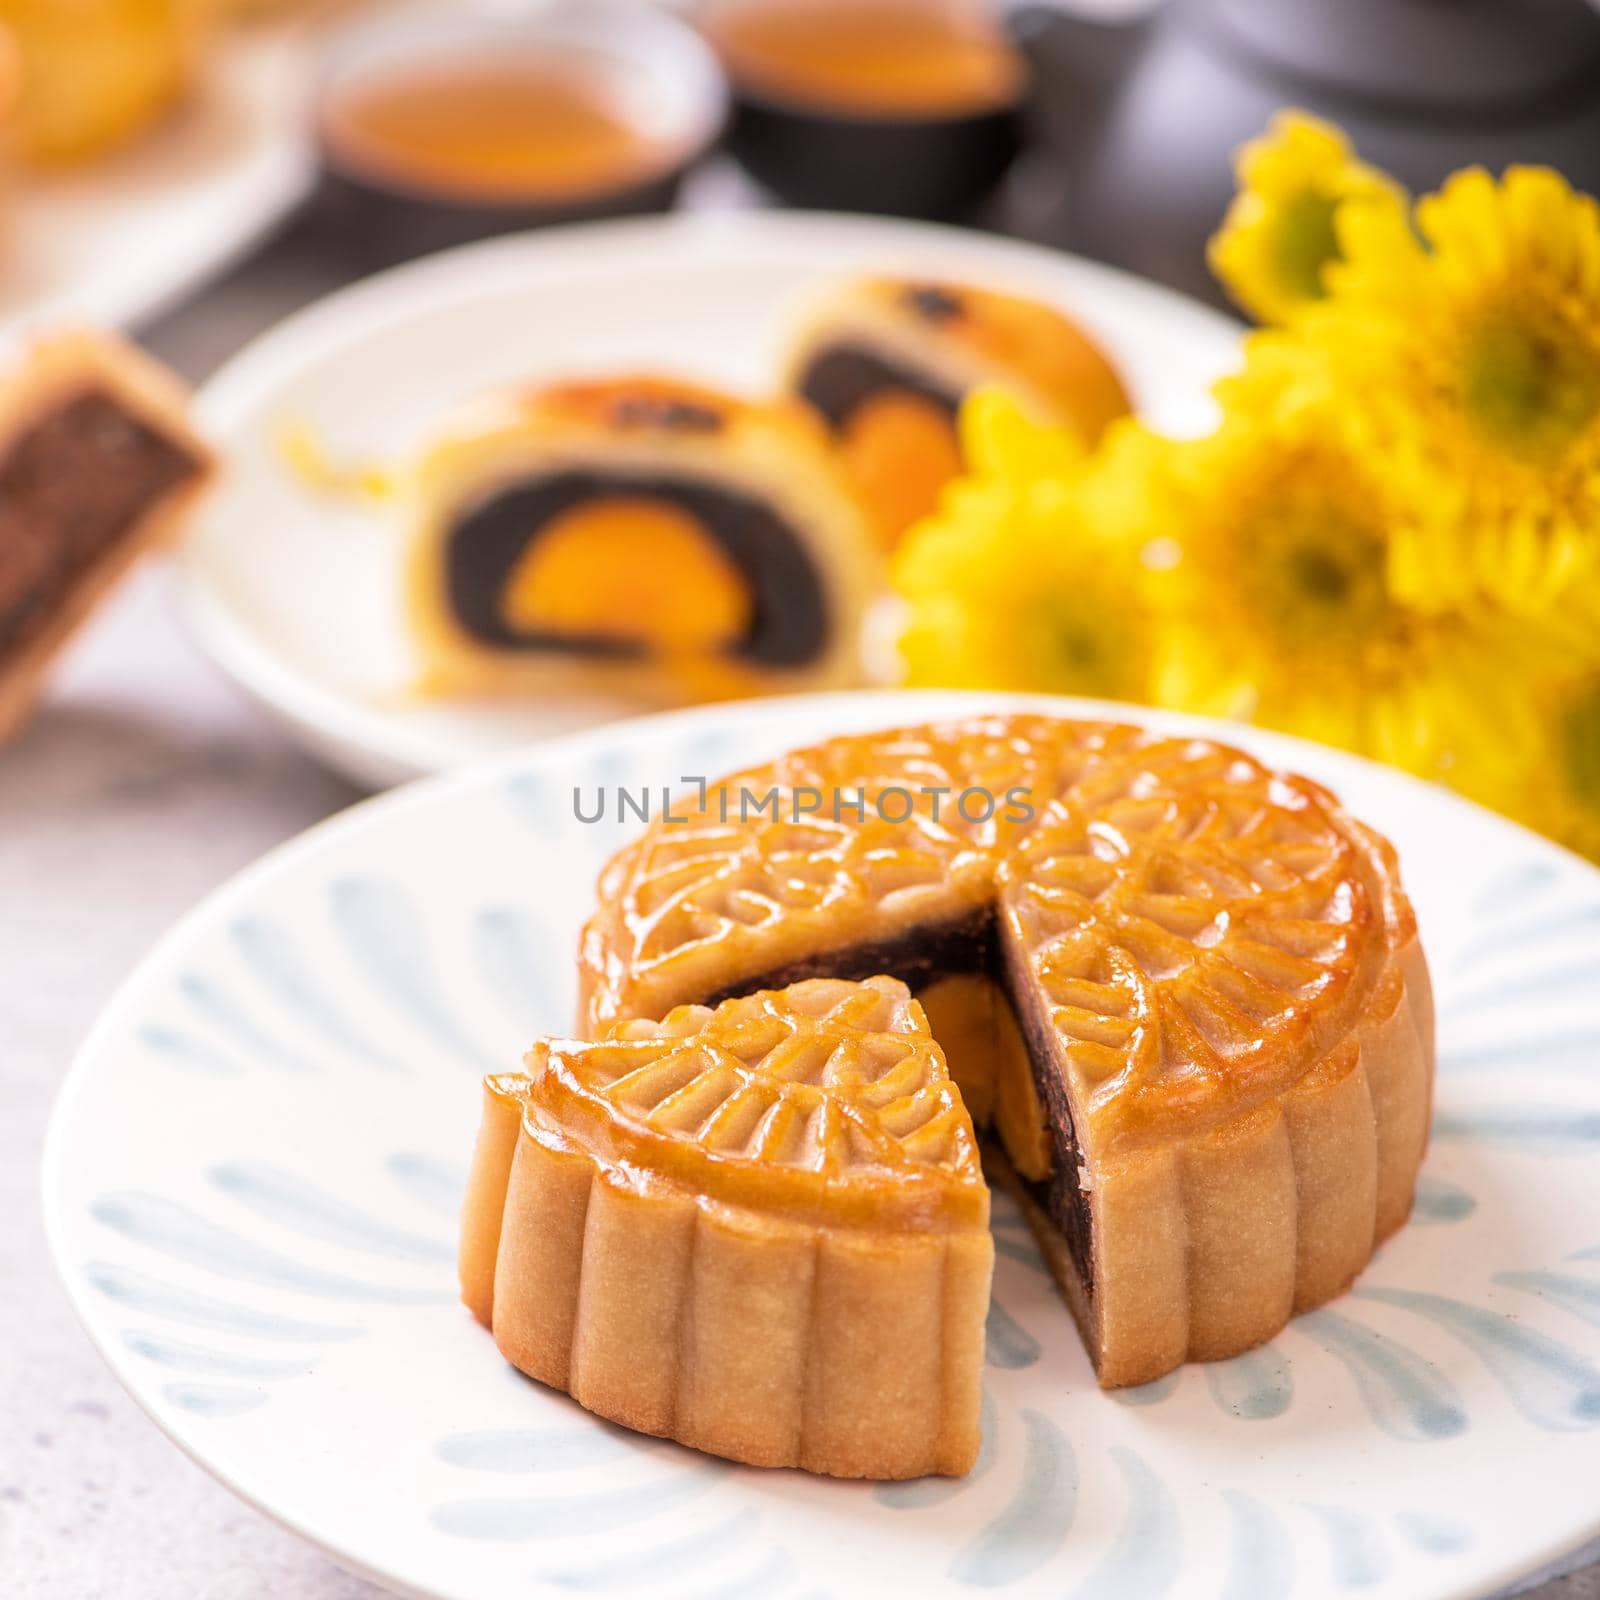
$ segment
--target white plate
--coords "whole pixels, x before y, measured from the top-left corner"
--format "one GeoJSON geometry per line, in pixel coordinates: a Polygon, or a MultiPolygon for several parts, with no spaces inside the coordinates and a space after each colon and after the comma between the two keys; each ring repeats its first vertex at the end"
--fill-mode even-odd
{"type": "Polygon", "coordinates": [[[1140,407],[1155,424],[1181,432],[1202,429],[1211,415],[1208,384],[1238,359],[1238,325],[1156,286],[1052,251],[941,227],[833,216],[761,214],[657,219],[551,231],[471,247],[382,275],[299,314],[247,349],[212,380],[201,396],[202,417],[229,455],[231,479],[205,510],[183,560],[187,614],[207,651],[322,757],[364,783],[384,784],[522,746],[533,739],[641,708],[612,700],[420,703],[405,696],[413,662],[399,603],[397,511],[385,514],[312,494],[283,465],[274,437],[285,420],[308,424],[333,458],[352,462],[404,460],[456,402],[501,384],[568,373],[658,366],[755,391],[770,385],[790,308],[831,278],[868,268],[1009,283],[1065,306],[1102,337],[1127,374],[1140,407]]]}
{"type": "Polygon", "coordinates": [[[191,97],[166,120],[130,146],[100,161],[53,176],[30,176],[6,196],[5,236],[0,256],[0,347],[31,330],[81,321],[125,326],[145,322],[241,255],[307,193],[316,170],[306,120],[307,63],[300,29],[247,29],[219,43],[191,97]]]}
{"type": "MultiPolygon", "coordinates": [[[[930,1600],[986,1589],[1075,1600],[1302,1600],[1351,1588],[1394,1600],[1478,1596],[1579,1544],[1600,1522],[1600,1083],[1592,1068],[1600,1024],[1600,873],[1442,791],[1318,747],[1234,729],[1227,736],[1327,781],[1398,843],[1439,987],[1442,1056],[1435,1131],[1415,1220],[1381,1251],[1352,1296],[1296,1321],[1266,1349],[1114,1396],[1097,1391],[1076,1335],[1014,1213],[1000,1205],[983,1456],[968,1479],[879,1487],[734,1467],[614,1429],[511,1371],[454,1297],[453,1240],[458,1189],[479,1116],[478,1074],[513,1064],[533,1033],[570,1025],[575,931],[618,828],[572,821],[572,786],[671,784],[823,734],[1004,703],[1000,697],[861,694],[713,708],[602,729],[368,803],[269,856],[188,918],[137,971],[94,1030],[64,1088],[45,1151],[44,1198],[51,1243],[73,1302],[105,1357],[157,1422],[226,1484],[353,1566],[410,1592],[459,1600],[518,1600],[552,1592],[675,1597],[911,1594],[930,1600]]],[[[1211,732],[1215,725],[1163,716],[1159,724],[1211,732]]]]}

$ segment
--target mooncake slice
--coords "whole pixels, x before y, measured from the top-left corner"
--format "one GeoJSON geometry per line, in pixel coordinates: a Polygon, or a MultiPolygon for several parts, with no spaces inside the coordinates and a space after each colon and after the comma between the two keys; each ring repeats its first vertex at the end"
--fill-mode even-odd
{"type": "Polygon", "coordinates": [[[131,345],[111,335],[82,333],[57,337],[36,346],[0,384],[0,740],[19,726],[31,709],[51,660],[139,556],[168,536],[211,474],[211,457],[187,422],[185,393],[177,380],[131,345]]]}
{"type": "Polygon", "coordinates": [[[600,1032],[627,1018],[810,978],[892,973],[920,996],[970,1111],[989,1124],[1105,1386],[1144,1383],[1185,1361],[1228,1358],[1277,1334],[1291,1315],[1340,1294],[1409,1212],[1428,1131],[1434,1055],[1428,972],[1393,850],[1312,780],[1271,770],[1224,743],[1099,722],[993,716],[835,738],[726,779],[650,826],[606,868],[580,954],[581,1026],[600,1032]]]}
{"type": "Polygon", "coordinates": [[[513,392],[478,404],[427,451],[415,475],[407,605],[426,687],[443,692],[609,691],[659,704],[846,685],[859,679],[861,617],[881,582],[879,555],[815,417],[793,403],[759,404],[670,378],[633,376],[513,392]]]}
{"type": "Polygon", "coordinates": [[[1129,411],[1128,395],[1108,356],[1070,317],[1042,301],[952,282],[870,277],[845,283],[817,302],[800,328],[788,360],[788,389],[824,417],[882,542],[891,546],[905,529],[935,508],[940,490],[961,469],[954,421],[963,397],[980,383],[1000,383],[1015,394],[1035,421],[1068,427],[1090,446],[1111,422],[1129,411]]]}
{"type": "Polygon", "coordinates": [[[526,1076],[491,1077],[463,1216],[462,1296],[513,1365],[610,1420],[743,1462],[880,1480],[967,1472],[978,1450],[980,1382],[993,1251],[974,1129],[920,1007],[897,980],[875,976],[860,983],[823,979],[670,1012],[662,1022],[625,1021],[596,1042],[541,1042],[528,1057],[526,1076]]]}

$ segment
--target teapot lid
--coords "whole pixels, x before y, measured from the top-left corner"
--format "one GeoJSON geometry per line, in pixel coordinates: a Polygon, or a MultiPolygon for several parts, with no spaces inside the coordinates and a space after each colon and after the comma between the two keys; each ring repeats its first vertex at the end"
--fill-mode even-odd
{"type": "Polygon", "coordinates": [[[1411,110],[1456,111],[1530,103],[1584,77],[1600,66],[1600,19],[1583,0],[1196,0],[1193,14],[1275,68],[1330,92],[1411,110]]]}

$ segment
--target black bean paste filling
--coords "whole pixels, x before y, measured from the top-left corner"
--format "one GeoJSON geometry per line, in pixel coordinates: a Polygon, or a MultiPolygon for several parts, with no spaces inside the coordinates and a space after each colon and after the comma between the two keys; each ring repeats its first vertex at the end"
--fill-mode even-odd
{"type": "Polygon", "coordinates": [[[893,975],[918,994],[943,977],[980,974],[994,980],[1013,1008],[1027,1051],[1035,1085],[1051,1131],[1052,1168],[1044,1181],[1022,1180],[1035,1200],[1057,1226],[1088,1294],[1093,1288],[1092,1226],[1088,1195],[1080,1188],[1078,1146],[1064,1079],[1056,1064],[1056,1045],[1049,1021],[1021,972],[1012,972],[1013,958],[1002,946],[993,913],[987,909],[961,918],[917,926],[891,939],[863,942],[812,956],[734,983],[703,998],[707,1006],[762,989],[776,989],[811,978],[826,977],[857,981],[881,974],[893,975]]]}
{"type": "Polygon", "coordinates": [[[906,391],[932,403],[955,420],[962,396],[925,375],[861,346],[842,343],[821,348],[811,359],[798,382],[799,394],[836,429],[842,426],[864,402],[885,391],[906,391]]]}
{"type": "Polygon", "coordinates": [[[124,410],[110,393],[91,388],[66,402],[20,435],[0,457],[0,652],[20,648],[43,626],[68,594],[101,558],[114,549],[169,492],[193,476],[201,464],[180,444],[124,410]]]}
{"type": "Polygon", "coordinates": [[[828,641],[829,615],[822,580],[793,531],[775,508],[736,490],[685,477],[576,468],[512,486],[467,511],[456,523],[446,545],[446,586],[450,606],[466,633],[496,648],[529,651],[555,650],[600,658],[636,658],[649,654],[649,643],[620,634],[518,631],[506,626],[501,611],[503,593],[516,563],[558,516],[591,500],[624,494],[655,499],[684,512],[713,538],[739,570],[751,596],[751,620],[744,637],[725,652],[733,657],[773,667],[799,667],[822,655],[828,641]]]}

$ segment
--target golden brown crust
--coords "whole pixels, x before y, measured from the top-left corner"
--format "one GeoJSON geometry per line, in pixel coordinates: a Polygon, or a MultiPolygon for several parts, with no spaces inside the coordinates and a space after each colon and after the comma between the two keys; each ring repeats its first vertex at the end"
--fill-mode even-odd
{"type": "Polygon", "coordinates": [[[17,646],[0,657],[0,742],[19,729],[32,710],[52,661],[142,555],[174,538],[192,504],[208,485],[215,467],[210,450],[196,437],[187,417],[187,393],[176,378],[132,344],[111,334],[82,331],[54,336],[35,345],[17,371],[0,388],[0,457],[33,426],[85,392],[106,394],[124,414],[150,427],[177,446],[193,463],[193,471],[147,506],[135,523],[92,560],[49,605],[48,616],[17,646]]]}
{"type": "Polygon", "coordinates": [[[1071,317],[1043,301],[969,284],[930,280],[868,277],[836,287],[812,309],[802,326],[787,361],[793,389],[813,356],[825,346],[847,343],[875,351],[897,367],[922,376],[958,399],[978,383],[999,382],[1014,390],[1038,421],[1071,427],[1087,444],[1095,442],[1111,422],[1130,413],[1130,399],[1118,372],[1100,346],[1071,317]]]}
{"type": "Polygon", "coordinates": [[[1146,1382],[1186,1359],[1221,1359],[1274,1335],[1291,1314],[1340,1293],[1408,1212],[1425,1142],[1432,1080],[1432,1011],[1425,964],[1391,849],[1312,781],[1272,773],[1231,747],[1111,725],[997,717],[841,739],[784,757],[711,791],[695,822],[651,828],[609,867],[581,951],[583,1023],[591,1029],[729,988],[803,960],[825,969],[830,956],[997,906],[1000,944],[1021,1010],[1034,1013],[1063,1088],[1092,1220],[1092,1293],[1051,1222],[1040,1222],[1048,1252],[1106,1385],[1146,1382]],[[908,821],[883,821],[870,798],[894,789],[982,787],[1000,795],[1015,783],[1031,788],[1035,813],[1025,822],[935,819],[925,799],[908,821]],[[870,796],[865,819],[791,815],[788,796],[861,786],[870,796]],[[719,793],[777,790],[777,812],[722,821],[719,793]]]}
{"type": "Polygon", "coordinates": [[[858,984],[823,979],[619,1028],[606,1041],[536,1045],[527,1078],[492,1078],[463,1220],[462,1295],[512,1363],[614,1421],[741,1461],[856,1477],[893,1478],[967,1471],[977,1451],[980,1378],[992,1251],[974,1134],[920,1010],[901,984],[885,977],[858,984]]]}

